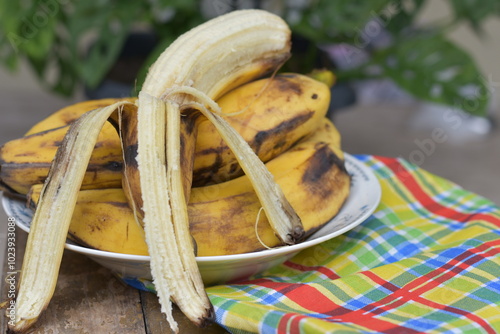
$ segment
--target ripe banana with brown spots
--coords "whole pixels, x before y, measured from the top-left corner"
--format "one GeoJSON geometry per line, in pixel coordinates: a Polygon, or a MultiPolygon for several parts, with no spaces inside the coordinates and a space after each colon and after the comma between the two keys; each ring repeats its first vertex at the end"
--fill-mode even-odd
{"type": "MultiPolygon", "coordinates": [[[[9,141],[0,147],[0,189],[25,195],[33,184],[43,183],[47,177],[52,162],[70,126],[64,126],[58,128],[47,130],[9,141]]],[[[94,148],[82,183],[82,189],[116,187],[121,186],[121,177],[123,165],[123,160],[117,133],[111,124],[105,124],[99,135],[97,143],[94,148]]]]}
{"type": "MultiPolygon", "coordinates": [[[[262,161],[266,162],[283,152],[301,138],[312,132],[326,114],[330,100],[328,86],[305,75],[291,73],[254,81],[243,85],[227,93],[217,101],[227,121],[250,145],[262,161]]],[[[73,122],[86,112],[122,100],[120,99],[104,99],[82,102],[66,107],[54,113],[31,128],[25,136],[8,142],[0,148],[0,188],[25,195],[33,184],[43,183],[56,152],[69,128],[69,124],[73,122]]],[[[242,171],[234,155],[211,123],[201,117],[191,126],[198,130],[194,155],[193,184],[198,186],[225,181],[241,175],[242,171]]],[[[103,127],[96,144],[82,185],[82,189],[92,189],[120,187],[122,180],[123,158],[121,143],[116,129],[108,123],[103,127]]],[[[125,158],[133,159],[136,153],[132,142],[125,150],[125,158]]],[[[182,125],[183,131],[188,131],[188,122],[182,125]]],[[[136,99],[124,99],[135,103],[136,99]]]]}
{"type": "MultiPolygon", "coordinates": [[[[266,166],[273,175],[301,219],[307,234],[312,233],[337,214],[349,193],[350,179],[344,167],[343,154],[340,148],[340,135],[332,123],[324,118],[314,133],[298,142],[288,150],[268,162],[266,166]]],[[[263,213],[256,226],[256,221],[261,205],[247,177],[242,176],[225,182],[192,189],[188,209],[191,233],[197,243],[197,256],[205,256],[238,254],[262,250],[265,246],[274,247],[281,245],[263,213]]],[[[85,246],[106,251],[147,256],[148,252],[142,227],[136,223],[133,212],[121,188],[115,189],[104,189],[84,190],[80,192],[69,230],[70,238],[85,246]]],[[[42,185],[34,185],[29,194],[29,202],[36,206],[42,185]]]]}

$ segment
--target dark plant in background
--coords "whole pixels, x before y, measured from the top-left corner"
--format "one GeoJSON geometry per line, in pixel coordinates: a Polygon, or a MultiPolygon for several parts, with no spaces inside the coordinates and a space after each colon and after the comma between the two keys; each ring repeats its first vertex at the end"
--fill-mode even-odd
{"type": "Polygon", "coordinates": [[[469,55],[445,37],[445,33],[463,21],[467,23],[481,36],[481,23],[490,16],[500,16],[500,0],[448,0],[454,14],[445,22],[437,22],[430,26],[420,27],[417,21],[418,15],[427,2],[423,0],[396,1],[386,0],[359,1],[339,0],[334,1],[320,0],[309,2],[309,6],[303,10],[300,20],[292,25],[294,31],[316,42],[326,44],[335,43],[345,47],[337,48],[340,58],[344,57],[346,68],[336,72],[340,80],[347,80],[373,78],[389,78],[402,88],[414,96],[423,100],[450,105],[472,114],[485,116],[490,96],[485,78],[469,55]],[[357,66],[351,67],[350,62],[357,66]]]}
{"type": "Polygon", "coordinates": [[[425,0],[264,0],[258,1],[216,0],[165,0],[133,1],[104,0],[84,1],[62,0],[32,0],[22,1],[0,0],[0,62],[10,70],[15,70],[23,58],[30,64],[42,84],[50,90],[66,96],[73,94],[82,84],[91,88],[97,87],[110,72],[124,71],[115,65],[127,37],[131,32],[144,31],[151,32],[156,45],[146,60],[132,64],[129,69],[139,68],[137,75],[137,92],[150,63],[180,34],[208,18],[237,8],[260,7],[274,11],[287,20],[296,36],[308,41],[307,45],[311,46],[290,60],[289,66],[299,68],[305,73],[314,66],[318,50],[334,45],[343,65],[334,69],[340,82],[369,78],[389,78],[416,98],[454,106],[472,114],[485,115],[489,97],[484,77],[470,56],[445,37],[445,33],[459,23],[468,22],[480,36],[482,22],[491,16],[500,16],[500,0],[448,0],[454,14],[445,22],[437,22],[431,26],[419,27],[417,18],[425,4],[425,0]]]}

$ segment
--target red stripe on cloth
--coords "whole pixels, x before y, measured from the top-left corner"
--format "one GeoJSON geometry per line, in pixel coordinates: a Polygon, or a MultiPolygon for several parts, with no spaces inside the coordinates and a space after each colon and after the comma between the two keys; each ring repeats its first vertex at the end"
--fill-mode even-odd
{"type": "Polygon", "coordinates": [[[280,334],[298,334],[301,332],[300,329],[300,321],[303,319],[307,318],[307,316],[294,313],[287,313],[281,318],[279,323],[277,327],[277,333],[280,334]]]}
{"type": "Polygon", "coordinates": [[[329,268],[322,266],[307,266],[289,261],[287,261],[283,264],[293,269],[303,272],[311,271],[315,271],[319,272],[323,274],[330,279],[337,279],[341,277],[334,272],[334,271],[329,268]]]}
{"type": "MultiPolygon", "coordinates": [[[[403,305],[409,301],[413,300],[429,306],[439,306],[438,308],[446,311],[464,316],[479,324],[489,333],[493,330],[484,320],[470,312],[449,306],[430,301],[421,297],[422,294],[436,287],[440,284],[452,278],[461,272],[467,269],[476,263],[488,257],[494,257],[500,253],[500,249],[494,247],[500,245],[500,240],[495,240],[483,244],[475,248],[468,250],[451,260],[442,267],[435,270],[407,284],[400,290],[396,291],[392,294],[357,311],[359,313],[362,311],[376,314],[380,314],[403,305]],[[426,281],[428,283],[420,287],[418,287],[426,281]],[[410,291],[415,287],[417,289],[410,291]]],[[[361,272],[380,285],[387,286],[387,281],[370,272],[361,272]]]]}
{"type": "MultiPolygon", "coordinates": [[[[352,323],[374,331],[381,331],[388,334],[393,333],[395,334],[403,332],[411,334],[419,332],[375,317],[375,314],[369,313],[350,315],[356,312],[336,304],[312,286],[305,284],[298,284],[280,283],[269,281],[265,279],[258,279],[258,285],[271,288],[282,293],[286,292],[286,297],[312,313],[317,313],[331,316],[329,319],[323,319],[326,321],[338,322],[340,321],[352,323]]],[[[288,320],[292,316],[296,316],[294,312],[282,318],[279,325],[280,330],[279,333],[286,333],[288,320]]],[[[295,325],[294,325],[298,326],[298,322],[295,325]]]]}
{"type": "MultiPolygon", "coordinates": [[[[477,246],[477,247],[466,250],[463,253],[452,259],[451,259],[441,267],[426,274],[416,279],[404,286],[405,289],[409,291],[413,289],[418,287],[423,284],[427,281],[431,283],[435,280],[435,277],[441,274],[446,270],[450,270],[458,264],[461,272],[469,267],[474,263],[485,257],[478,258],[474,258],[474,261],[468,261],[462,262],[466,259],[479,252],[484,252],[490,248],[493,248],[500,245],[500,238],[499,240],[489,241],[477,246]]],[[[495,250],[489,250],[491,256],[495,255],[495,250]]],[[[453,277],[458,273],[455,269],[453,277]]]]}
{"type": "Polygon", "coordinates": [[[390,291],[395,292],[399,290],[400,288],[392,283],[378,276],[372,272],[370,271],[359,272],[362,274],[366,276],[372,280],[372,281],[389,290],[390,291]]]}
{"type": "Polygon", "coordinates": [[[400,182],[404,184],[417,200],[428,210],[434,214],[462,222],[467,222],[473,219],[476,220],[483,220],[500,227],[500,219],[494,216],[481,213],[467,214],[463,213],[442,205],[431,198],[422,188],[415,178],[397,159],[378,156],[376,158],[392,170],[400,182]]]}
{"type": "MultiPolygon", "coordinates": [[[[500,253],[500,249],[494,247],[500,245],[500,240],[494,240],[465,251],[455,258],[451,259],[440,268],[432,271],[427,274],[416,279],[400,288],[369,271],[361,273],[381,286],[383,286],[394,293],[378,301],[357,310],[349,309],[334,303],[319,291],[309,285],[272,282],[264,279],[259,280],[259,285],[268,287],[287,295],[285,296],[311,312],[329,315],[328,321],[352,323],[360,325],[370,330],[381,331],[388,334],[396,334],[402,331],[409,333],[419,333],[406,327],[402,324],[395,324],[375,317],[385,312],[389,312],[411,300],[419,302],[425,301],[421,295],[455,276],[486,257],[476,253],[483,253],[488,256],[494,256],[500,253]]],[[[439,305],[439,309],[464,316],[479,324],[489,332],[491,331],[488,325],[478,317],[466,311],[434,302],[435,304],[423,303],[430,306],[439,305]]],[[[292,313],[285,316],[280,322],[281,333],[286,333],[287,329],[292,333],[299,330],[299,322],[302,317],[292,313]],[[287,326],[288,322],[291,317],[299,317],[287,326]]]]}
{"type": "Polygon", "coordinates": [[[428,283],[411,292],[413,293],[411,294],[420,295],[436,287],[440,284],[454,277],[475,264],[489,257],[494,257],[500,253],[500,249],[494,247],[500,244],[500,239],[493,242],[487,242],[475,248],[469,249],[456,258],[450,260],[445,266],[436,269],[433,273],[433,278],[428,281],[428,283]]]}
{"type": "Polygon", "coordinates": [[[315,288],[307,284],[278,283],[270,281],[261,280],[259,283],[260,286],[272,288],[277,291],[286,295],[286,297],[306,309],[315,313],[328,314],[332,309],[337,307],[339,305],[336,304],[322,293],[315,288]]]}
{"type": "MultiPolygon", "coordinates": [[[[437,276],[442,275],[447,279],[448,279],[454,276],[458,273],[457,271],[452,275],[444,275],[443,273],[448,271],[455,267],[454,263],[460,263],[459,261],[471,256],[471,251],[465,251],[456,258],[451,260],[440,268],[433,270],[427,274],[419,277],[405,285],[400,289],[375,303],[368,305],[360,311],[370,311],[377,307],[381,307],[387,311],[401,306],[413,297],[425,292],[445,281],[442,279],[438,280],[437,276]],[[391,308],[384,308],[389,304],[391,308]]],[[[467,268],[464,267],[460,267],[459,273],[467,268]]],[[[479,257],[476,261],[480,261],[479,257]]],[[[473,264],[470,261],[469,264],[473,264]]]]}
{"type": "Polygon", "coordinates": [[[420,296],[416,296],[413,300],[418,302],[424,305],[427,305],[437,309],[440,309],[452,313],[461,315],[480,325],[487,333],[493,334],[497,333],[495,329],[490,326],[486,321],[479,317],[473,314],[468,312],[451,306],[440,304],[430,300],[424,298],[420,296]]]}
{"type": "MultiPolygon", "coordinates": [[[[345,309],[339,310],[335,314],[337,319],[341,321],[356,322],[356,319],[361,319],[369,313],[375,316],[392,310],[405,304],[412,300],[422,300],[420,295],[436,287],[443,282],[452,278],[476,263],[488,257],[492,257],[500,253],[500,249],[494,247],[500,244],[500,239],[480,245],[476,248],[465,251],[454,259],[450,259],[444,266],[430,272],[426,275],[420,277],[400,288],[370,271],[360,272],[364,275],[379,285],[384,287],[393,293],[360,309],[354,311],[345,309]]],[[[477,316],[466,311],[447,306],[439,307],[451,313],[463,315],[483,326],[485,321],[479,321],[477,316]]],[[[489,330],[487,326],[485,330],[489,330]]]]}

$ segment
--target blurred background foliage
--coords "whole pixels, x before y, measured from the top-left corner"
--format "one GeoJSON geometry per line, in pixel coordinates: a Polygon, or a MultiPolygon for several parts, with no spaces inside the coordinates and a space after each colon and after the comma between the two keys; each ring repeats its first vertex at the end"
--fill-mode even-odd
{"type": "Polygon", "coordinates": [[[158,0],[136,1],[100,0],[77,1],[73,0],[0,0],[0,64],[14,72],[22,61],[27,61],[44,87],[54,93],[70,96],[83,87],[93,89],[99,86],[107,76],[113,75],[118,80],[134,84],[131,94],[138,92],[148,67],[167,46],[180,34],[210,18],[236,9],[247,8],[263,8],[282,16],[291,27],[294,37],[294,53],[285,69],[305,73],[316,67],[332,67],[340,82],[371,78],[387,78],[418,99],[452,106],[481,117],[486,114],[489,96],[485,79],[470,55],[445,37],[446,32],[464,22],[471,26],[478,37],[482,35],[482,23],[490,17],[500,15],[500,0],[447,0],[452,9],[452,16],[427,26],[418,26],[418,16],[425,4],[425,0],[184,0],[158,0]],[[124,47],[134,33],[141,42],[138,47],[124,47]],[[127,57],[127,52],[133,54],[118,66],[118,59],[127,57]]]}

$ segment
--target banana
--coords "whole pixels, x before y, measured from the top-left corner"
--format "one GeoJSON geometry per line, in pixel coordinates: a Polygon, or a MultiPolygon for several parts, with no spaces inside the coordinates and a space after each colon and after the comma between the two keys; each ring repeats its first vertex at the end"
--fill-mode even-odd
{"type": "MultiPolygon", "coordinates": [[[[226,94],[217,101],[225,119],[250,145],[253,150],[263,162],[267,162],[286,150],[299,140],[314,130],[325,116],[330,102],[330,94],[329,87],[321,82],[304,75],[290,73],[278,75],[270,79],[262,79],[247,84],[226,94]]],[[[242,170],[235,157],[209,120],[202,119],[196,144],[197,155],[194,164],[193,186],[199,186],[226,181],[243,174],[242,170]]]]}
{"type": "MultiPolygon", "coordinates": [[[[340,136],[334,125],[325,118],[315,132],[266,164],[301,219],[307,234],[314,232],[337,213],[349,194],[350,178],[345,169],[340,143],[340,136]]],[[[258,251],[268,247],[275,247],[281,245],[263,213],[255,227],[261,205],[247,177],[243,176],[226,182],[192,189],[188,209],[191,233],[197,243],[197,256],[205,256],[238,254],[258,251]]],[[[136,223],[133,212],[129,206],[123,190],[117,187],[116,189],[81,190],[69,229],[70,238],[85,246],[106,251],[129,254],[148,255],[143,228],[136,223]]],[[[27,200],[35,207],[39,197],[41,185],[33,185],[27,200]]]]}
{"type": "MultiPolygon", "coordinates": [[[[300,74],[290,73],[257,80],[243,85],[225,94],[217,101],[227,121],[250,145],[262,161],[266,162],[283,152],[301,138],[313,131],[327,112],[330,99],[328,87],[321,82],[300,74]]],[[[78,103],[61,109],[32,127],[25,136],[11,141],[0,147],[0,188],[25,195],[32,185],[43,182],[47,175],[51,162],[71,123],[87,111],[122,100],[123,99],[104,99],[78,103]]],[[[211,123],[201,117],[196,121],[197,135],[194,160],[193,185],[198,186],[225,181],[241,175],[242,171],[234,155],[211,123]]],[[[104,124],[93,153],[82,185],[82,189],[95,189],[121,186],[123,162],[121,142],[116,130],[111,124],[104,124]]],[[[134,147],[127,145],[125,158],[135,158],[134,147]]],[[[124,99],[135,103],[136,99],[124,99]]]]}
{"type": "MultiPolygon", "coordinates": [[[[64,136],[68,131],[69,125],[36,133],[10,141],[0,147],[0,188],[14,193],[27,194],[32,184],[43,183],[49,173],[49,169],[58,149],[63,141],[64,136]]],[[[120,187],[122,180],[123,157],[117,132],[110,124],[106,123],[99,134],[98,140],[92,153],[82,184],[83,189],[114,187],[120,187]]]]}
{"type": "MultiPolygon", "coordinates": [[[[135,104],[136,99],[131,97],[129,98],[112,98],[93,100],[79,102],[62,108],[37,123],[30,128],[25,135],[26,136],[45,131],[66,126],[70,124],[75,121],[88,111],[108,106],[114,103],[122,101],[127,101],[135,104]]],[[[118,140],[117,136],[105,137],[114,140],[118,140]]],[[[105,128],[109,128],[109,125],[105,125],[105,128]]],[[[61,135],[60,140],[62,141],[63,137],[61,135]]],[[[116,146],[120,146],[118,142],[116,146]]],[[[66,133],[68,128],[66,127],[66,133]]]]}

